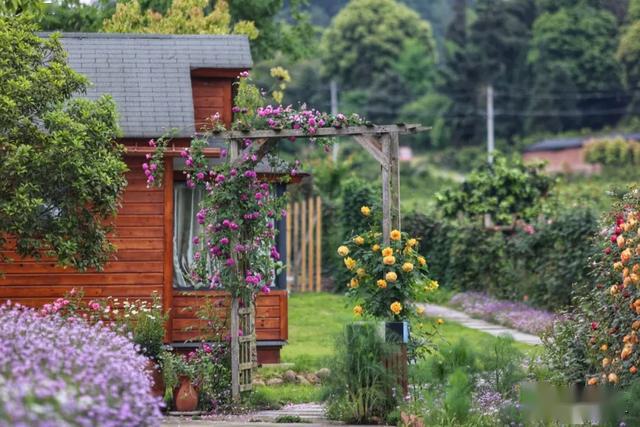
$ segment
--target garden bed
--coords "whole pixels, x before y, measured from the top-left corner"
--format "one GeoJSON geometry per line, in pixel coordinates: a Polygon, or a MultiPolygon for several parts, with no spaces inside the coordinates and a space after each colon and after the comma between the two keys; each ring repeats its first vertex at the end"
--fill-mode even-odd
{"type": "Polygon", "coordinates": [[[525,303],[495,299],[485,294],[477,292],[462,292],[453,296],[449,302],[450,306],[460,309],[470,316],[492,322],[534,335],[538,335],[552,327],[553,321],[557,319],[557,315],[547,311],[533,308],[525,303]]]}

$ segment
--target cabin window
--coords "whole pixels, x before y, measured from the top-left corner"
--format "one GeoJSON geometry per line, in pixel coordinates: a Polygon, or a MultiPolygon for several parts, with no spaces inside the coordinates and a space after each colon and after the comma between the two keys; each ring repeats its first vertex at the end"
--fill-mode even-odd
{"type": "Polygon", "coordinates": [[[196,250],[194,239],[198,235],[201,230],[201,226],[196,219],[196,214],[199,209],[200,203],[204,195],[204,190],[188,188],[184,182],[176,182],[174,185],[174,239],[173,244],[174,288],[193,288],[195,284],[191,277],[190,273],[193,256],[196,250]]]}
{"type": "MultiPolygon", "coordinates": [[[[198,283],[191,278],[192,259],[197,249],[194,239],[201,232],[202,226],[197,222],[196,215],[200,209],[200,205],[204,196],[204,190],[199,188],[194,189],[188,188],[184,181],[174,181],[174,228],[173,251],[173,265],[174,275],[173,286],[177,289],[194,289],[198,283]]],[[[278,240],[278,249],[280,253],[285,253],[282,245],[284,241],[284,234],[278,240]]],[[[274,224],[281,234],[285,232],[282,220],[274,224]]],[[[270,286],[282,286],[283,280],[278,278],[270,286]]],[[[284,279],[284,272],[279,275],[284,279]]],[[[284,189],[278,189],[279,193],[284,189]]],[[[202,257],[208,255],[203,253],[202,257]]]]}

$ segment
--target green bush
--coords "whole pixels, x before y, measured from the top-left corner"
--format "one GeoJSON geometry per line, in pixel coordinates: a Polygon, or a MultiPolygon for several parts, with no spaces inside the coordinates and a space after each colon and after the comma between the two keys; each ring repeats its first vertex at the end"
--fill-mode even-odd
{"type": "Polygon", "coordinates": [[[391,355],[393,348],[380,337],[377,323],[358,322],[346,326],[343,334],[339,337],[336,347],[337,353],[332,364],[332,374],[328,382],[329,393],[328,404],[328,414],[333,418],[339,419],[348,423],[364,423],[380,420],[384,420],[397,404],[397,397],[403,393],[394,392],[394,379],[391,373],[385,368],[383,361],[391,355]]]}
{"type": "Polygon", "coordinates": [[[439,220],[416,212],[404,218],[403,227],[405,231],[421,239],[423,251],[427,259],[432,277],[446,289],[485,291],[499,298],[520,300],[526,299],[535,305],[553,310],[570,304],[573,284],[583,281],[588,273],[588,258],[596,251],[591,237],[598,231],[597,218],[592,211],[584,209],[572,209],[559,214],[552,220],[543,220],[533,223],[533,229],[504,232],[487,229],[478,222],[439,220]]]}
{"type": "Polygon", "coordinates": [[[464,422],[470,412],[472,399],[471,398],[473,387],[468,374],[462,369],[458,369],[449,376],[446,387],[445,392],[444,406],[448,416],[460,422],[464,422]]]}

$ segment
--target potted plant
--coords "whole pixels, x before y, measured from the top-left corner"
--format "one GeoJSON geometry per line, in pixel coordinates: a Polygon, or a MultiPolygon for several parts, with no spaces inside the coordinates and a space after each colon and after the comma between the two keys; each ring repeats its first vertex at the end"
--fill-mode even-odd
{"type": "Polygon", "coordinates": [[[131,333],[133,341],[139,346],[140,350],[148,359],[146,369],[154,381],[152,391],[155,396],[162,397],[165,389],[163,382],[163,378],[158,365],[159,356],[163,347],[163,341],[165,334],[165,328],[164,326],[168,316],[163,309],[161,300],[158,294],[154,291],[151,302],[144,300],[137,300],[133,302],[125,301],[122,304],[123,314],[118,318],[123,324],[124,331],[131,333]]]}
{"type": "Polygon", "coordinates": [[[194,375],[194,370],[193,366],[189,361],[190,357],[178,354],[171,351],[164,351],[160,354],[159,358],[162,369],[163,382],[165,387],[164,396],[165,403],[170,406],[172,402],[176,410],[183,412],[190,412],[195,410],[198,405],[198,392],[193,383],[194,375]]]}

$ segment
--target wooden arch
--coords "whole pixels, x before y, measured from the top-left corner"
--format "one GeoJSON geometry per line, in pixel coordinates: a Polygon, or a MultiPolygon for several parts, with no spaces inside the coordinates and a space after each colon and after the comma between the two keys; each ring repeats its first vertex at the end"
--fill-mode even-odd
{"type": "Polygon", "coordinates": [[[399,173],[399,135],[420,133],[431,129],[418,124],[399,124],[393,125],[352,126],[340,128],[319,128],[314,135],[310,135],[300,129],[238,131],[229,131],[217,133],[215,137],[237,141],[244,139],[251,139],[255,142],[242,150],[237,142],[231,145],[229,156],[233,162],[241,163],[246,154],[254,154],[261,158],[282,138],[351,137],[363,148],[380,164],[382,184],[382,211],[383,215],[382,226],[384,243],[389,243],[389,236],[391,229],[401,229],[399,173]]]}
{"type": "MultiPolygon", "coordinates": [[[[351,126],[340,128],[329,127],[317,129],[315,135],[310,135],[299,129],[236,131],[225,131],[214,134],[216,139],[231,140],[229,156],[232,164],[241,164],[246,155],[256,155],[260,160],[283,138],[351,137],[361,146],[380,164],[382,181],[383,241],[388,244],[390,240],[390,230],[401,229],[399,173],[399,135],[419,133],[430,129],[418,124],[399,124],[380,126],[351,126]],[[240,141],[250,139],[254,141],[250,146],[242,149],[240,141]]],[[[246,353],[246,345],[250,342],[255,343],[255,332],[252,327],[252,333],[248,336],[238,337],[240,309],[238,298],[231,298],[231,323],[230,327],[231,343],[232,399],[238,402],[241,390],[251,390],[251,375],[241,374],[252,371],[253,363],[240,362],[240,343],[244,343],[243,354],[246,353]],[[245,383],[241,385],[241,378],[245,383]]],[[[219,148],[206,148],[203,153],[219,154],[219,148]]],[[[166,154],[172,155],[176,148],[166,150],[166,154]]]]}

